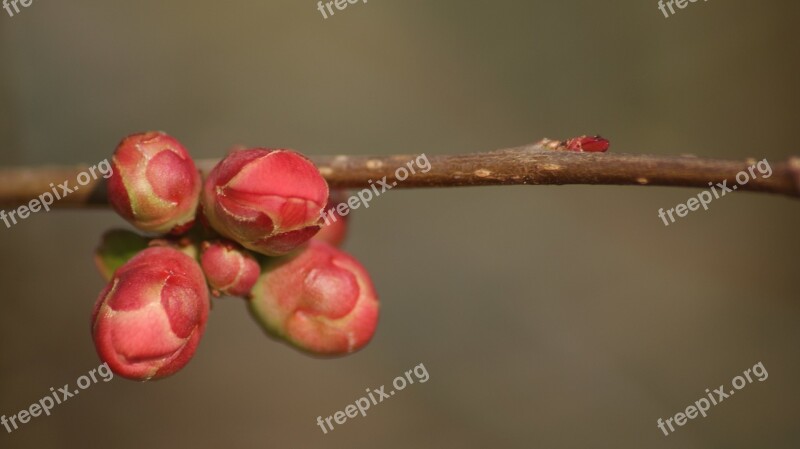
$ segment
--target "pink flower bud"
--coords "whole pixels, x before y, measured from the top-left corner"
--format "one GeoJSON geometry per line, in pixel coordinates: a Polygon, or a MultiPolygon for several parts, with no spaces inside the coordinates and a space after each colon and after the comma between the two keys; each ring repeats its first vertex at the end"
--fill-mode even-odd
{"type": "Polygon", "coordinates": [[[283,149],[251,149],[234,152],[220,162],[209,175],[204,186],[202,199],[205,216],[216,231],[252,250],[270,256],[284,255],[309,240],[320,229],[321,211],[328,199],[328,185],[312,162],[298,153],[283,149]]]}
{"type": "Polygon", "coordinates": [[[606,139],[598,135],[594,136],[583,136],[567,140],[565,144],[566,149],[579,152],[606,152],[610,146],[610,142],[606,139]]]}
{"type": "Polygon", "coordinates": [[[207,287],[200,267],[193,259],[178,250],[167,247],[151,247],[136,255],[116,271],[111,281],[99,296],[92,315],[92,335],[99,356],[115,373],[130,379],[143,381],[162,378],[173,374],[185,366],[192,357],[204,331],[210,307],[207,287]]]}
{"type": "Polygon", "coordinates": [[[324,217],[321,229],[312,239],[326,242],[337,247],[341,246],[347,236],[349,215],[345,216],[340,215],[336,209],[339,204],[346,203],[349,197],[346,191],[332,191],[324,212],[324,217]]]}
{"type": "Polygon", "coordinates": [[[113,173],[108,182],[108,194],[110,202],[115,211],[137,228],[146,232],[179,234],[191,227],[194,221],[201,185],[200,175],[187,151],[177,140],[162,132],[148,132],[129,136],[119,144],[112,159],[113,173]]]}
{"type": "Polygon", "coordinates": [[[249,297],[251,291],[260,274],[260,266],[253,256],[244,249],[231,242],[217,242],[209,243],[203,243],[203,249],[200,261],[207,280],[215,296],[219,297],[220,293],[245,298],[249,297]]]}
{"type": "Polygon", "coordinates": [[[323,242],[311,241],[303,252],[262,275],[254,288],[250,306],[251,312],[268,333],[284,339],[301,349],[317,354],[336,355],[353,352],[367,344],[373,335],[378,322],[379,308],[378,299],[369,275],[361,264],[351,256],[323,242]]]}

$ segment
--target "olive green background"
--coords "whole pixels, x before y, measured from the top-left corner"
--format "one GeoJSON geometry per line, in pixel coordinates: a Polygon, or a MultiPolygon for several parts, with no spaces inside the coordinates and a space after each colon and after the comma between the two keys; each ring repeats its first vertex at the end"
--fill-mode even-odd
{"type": "MultiPolygon", "coordinates": [[[[382,300],[382,320],[373,342],[362,352],[335,361],[310,358],[264,336],[239,299],[216,300],[206,335],[192,363],[174,377],[147,385],[119,379],[94,386],[11,434],[0,432],[0,448],[172,447],[291,448],[530,448],[796,448],[800,442],[800,377],[798,279],[800,203],[787,197],[744,193],[729,195],[665,228],[656,214],[697,194],[699,189],[644,187],[541,186],[392,191],[353,213],[352,233],[345,247],[369,268],[382,300]],[[318,415],[330,415],[421,362],[431,380],[410,387],[325,436],[314,422],[318,415]],[[761,360],[770,377],[748,387],[665,438],[655,420],[669,417],[761,360]]],[[[37,1],[12,19],[0,9],[0,166],[95,163],[109,157],[119,139],[132,132],[160,128],[181,139],[195,157],[219,157],[233,144],[291,147],[309,154],[457,153],[486,150],[597,132],[613,141],[611,151],[780,160],[798,152],[798,3],[785,0],[696,2],[665,20],[654,1],[474,1],[370,0],[323,20],[314,1],[37,1]]],[[[127,225],[109,210],[40,212],[0,234],[0,414],[11,415],[100,364],[89,334],[89,313],[103,282],[93,267],[92,251],[104,229],[127,225]]]]}

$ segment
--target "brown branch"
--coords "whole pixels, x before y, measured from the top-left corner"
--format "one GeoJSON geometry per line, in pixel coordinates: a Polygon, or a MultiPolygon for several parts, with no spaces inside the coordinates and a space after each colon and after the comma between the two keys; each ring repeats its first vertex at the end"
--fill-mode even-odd
{"type": "MultiPolygon", "coordinates": [[[[513,148],[473,154],[427,156],[432,168],[424,174],[415,166],[417,173],[400,182],[395,176],[395,171],[415,159],[419,155],[367,156],[322,156],[312,157],[332,188],[351,189],[368,187],[370,180],[376,181],[385,178],[389,184],[397,182],[397,188],[506,185],[557,185],[572,184],[673,186],[707,189],[710,183],[727,181],[729,186],[735,185],[735,175],[755,164],[756,160],[736,161],[704,159],[691,156],[657,156],[605,153],[582,153],[552,149],[554,141],[545,140],[535,144],[513,148]]],[[[76,188],[78,174],[87,170],[88,166],[80,165],[71,167],[29,168],[13,168],[0,170],[0,206],[13,207],[27,203],[58,184],[68,181],[70,188],[76,188]]],[[[739,186],[740,190],[764,192],[800,197],[800,157],[791,157],[787,162],[770,163],[773,173],[768,179],[757,174],[746,184],[739,186]]],[[[79,188],[74,192],[54,203],[52,207],[76,207],[107,206],[105,179],[99,179],[79,188]]],[[[206,174],[217,161],[213,160],[200,160],[197,165],[206,174]]]]}

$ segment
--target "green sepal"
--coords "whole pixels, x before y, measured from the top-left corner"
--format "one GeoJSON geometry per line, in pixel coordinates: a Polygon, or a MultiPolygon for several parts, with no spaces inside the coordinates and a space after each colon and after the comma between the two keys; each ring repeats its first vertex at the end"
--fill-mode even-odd
{"type": "Polygon", "coordinates": [[[111,279],[115,271],[138,253],[148,247],[149,239],[134,232],[128,230],[118,229],[114,229],[103,234],[100,244],[95,251],[94,261],[100,273],[107,281],[111,279]]]}

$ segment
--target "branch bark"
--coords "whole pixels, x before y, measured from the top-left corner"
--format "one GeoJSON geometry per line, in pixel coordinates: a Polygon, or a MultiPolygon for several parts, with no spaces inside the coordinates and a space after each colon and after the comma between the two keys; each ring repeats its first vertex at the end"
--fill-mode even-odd
{"type": "MultiPolygon", "coordinates": [[[[400,188],[512,185],[563,185],[568,184],[666,186],[708,188],[710,183],[721,183],[727,179],[729,188],[736,184],[736,174],[755,164],[756,160],[736,161],[705,159],[692,156],[657,156],[605,153],[583,153],[559,150],[557,141],[544,140],[535,144],[512,148],[472,154],[427,156],[432,168],[424,174],[415,166],[417,173],[400,182],[394,173],[420,155],[364,156],[311,156],[332,189],[361,189],[369,186],[370,181],[383,180],[400,188]]],[[[43,193],[51,191],[66,180],[74,191],[51,206],[80,208],[108,206],[105,181],[101,176],[84,186],[78,186],[77,176],[88,169],[87,164],[69,167],[13,168],[0,170],[0,206],[11,207],[26,204],[43,193]]],[[[800,198],[800,157],[791,157],[787,162],[770,163],[773,173],[768,179],[758,173],[745,184],[737,186],[739,190],[773,193],[800,198]]],[[[199,160],[198,166],[205,175],[216,164],[217,160],[199,160]]]]}

